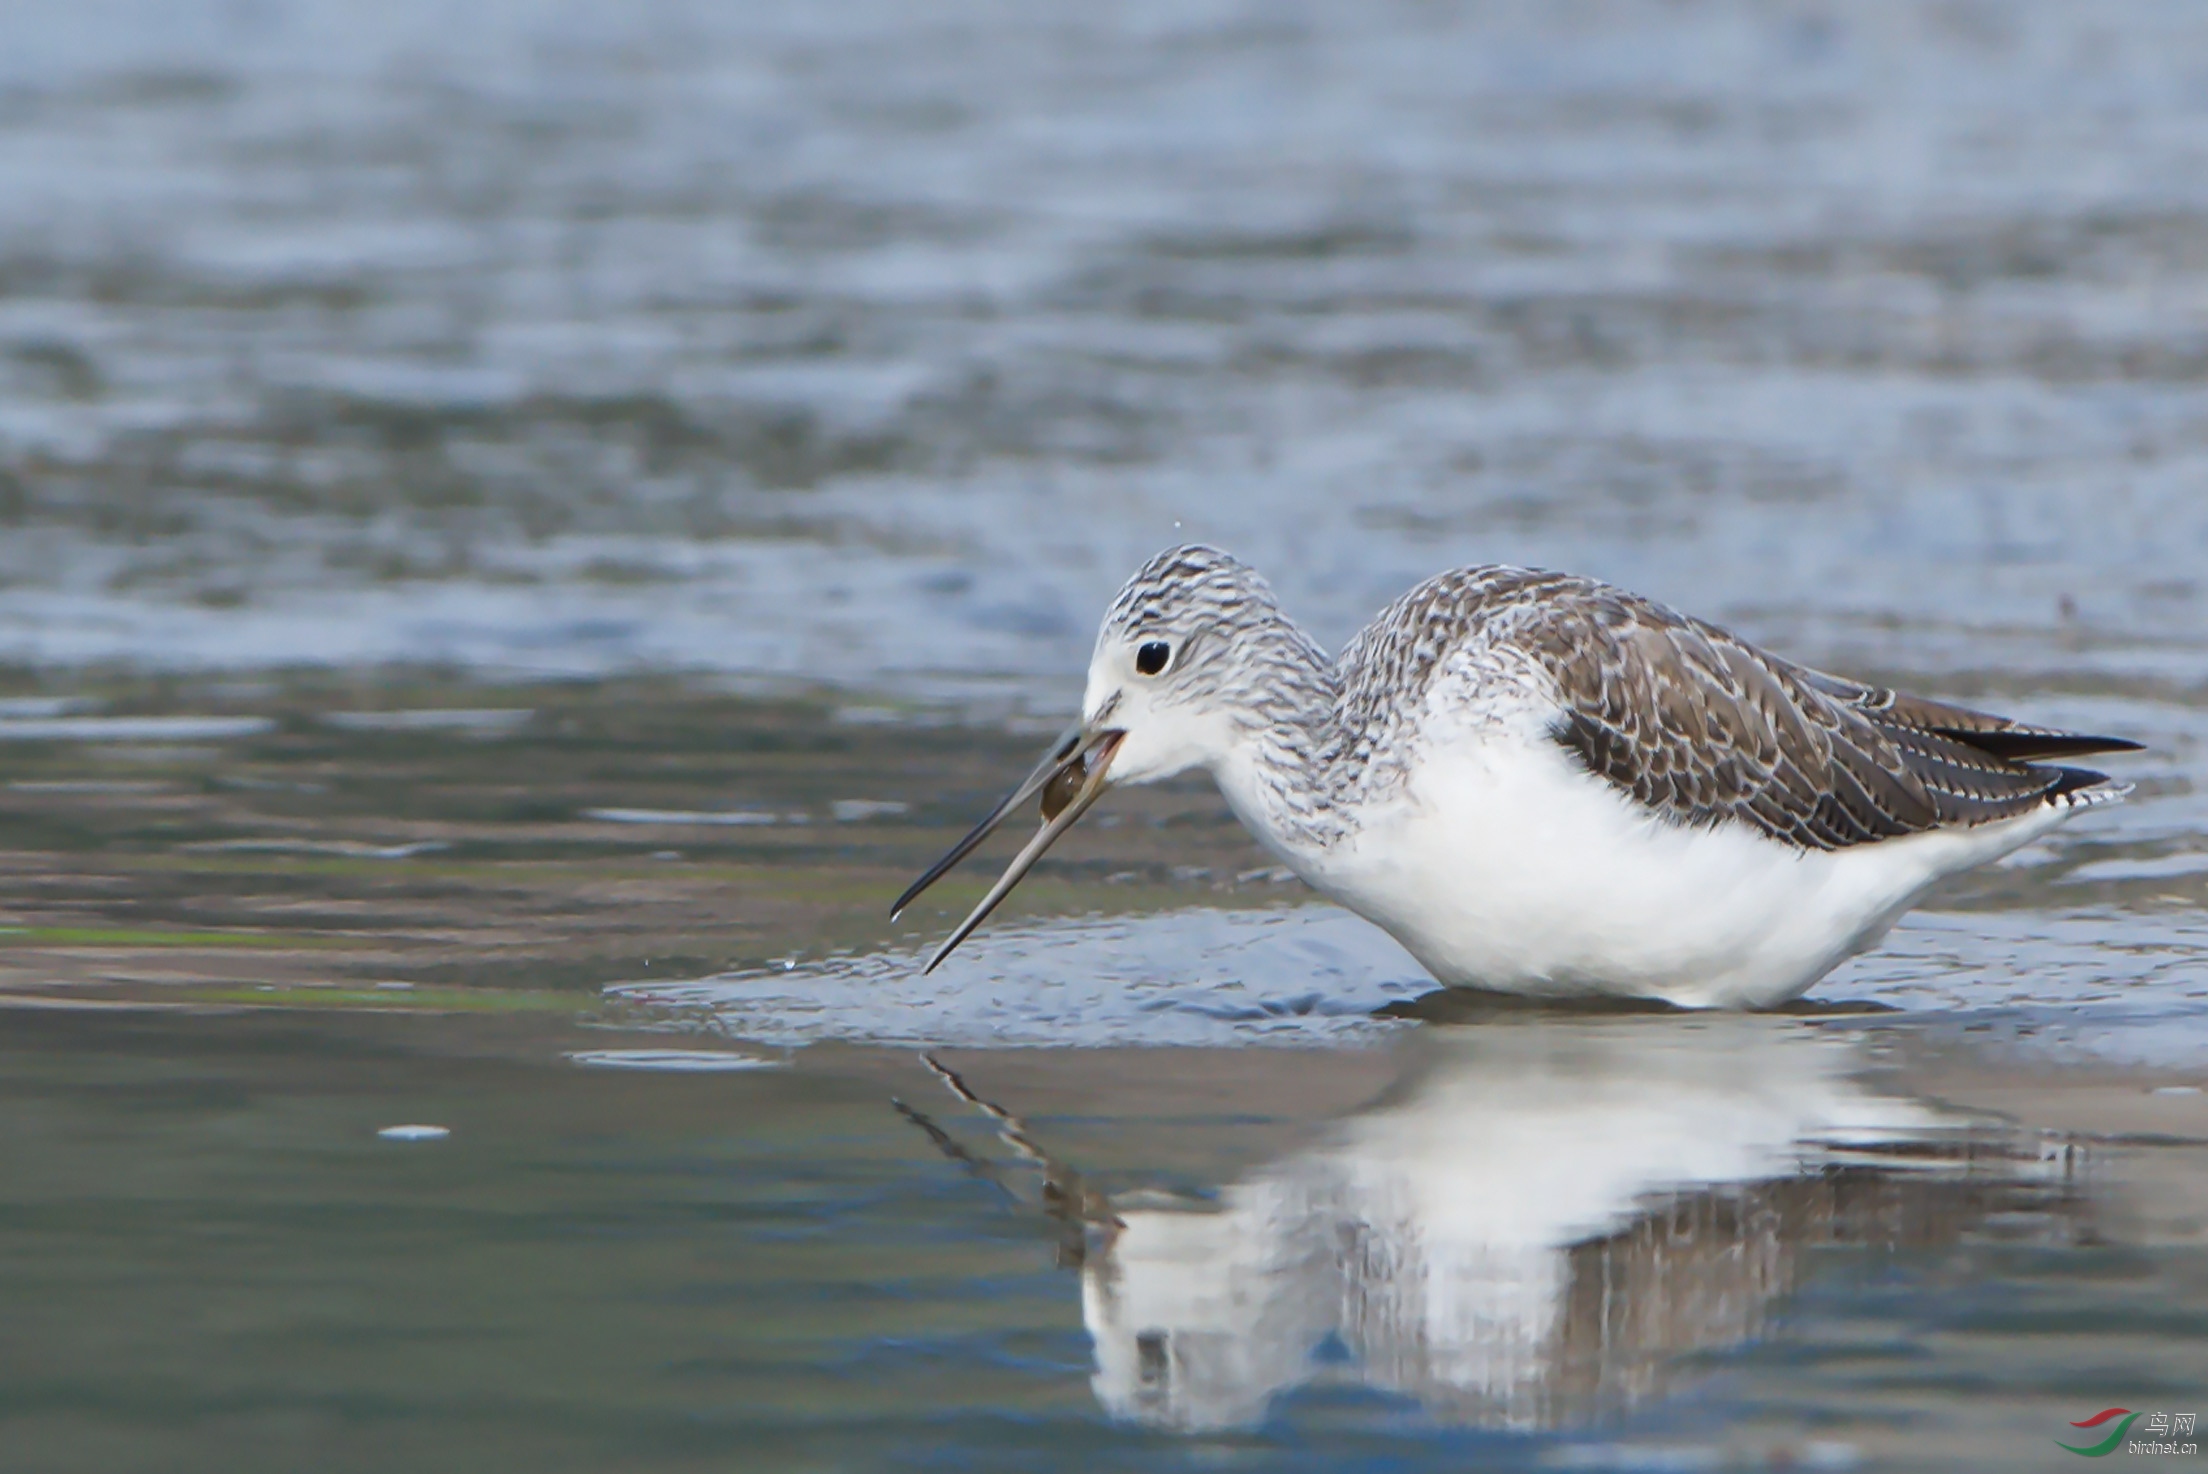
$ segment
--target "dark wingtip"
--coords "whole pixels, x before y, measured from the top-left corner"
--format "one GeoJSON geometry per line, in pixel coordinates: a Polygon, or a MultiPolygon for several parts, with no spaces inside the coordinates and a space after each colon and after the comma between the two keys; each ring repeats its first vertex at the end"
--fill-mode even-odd
{"type": "Polygon", "coordinates": [[[2144,751],[2144,744],[2126,739],[2098,735],[2027,730],[1969,730],[1937,728],[1937,734],[2009,762],[2028,762],[2040,759],[2074,757],[2108,753],[2144,751]]]}

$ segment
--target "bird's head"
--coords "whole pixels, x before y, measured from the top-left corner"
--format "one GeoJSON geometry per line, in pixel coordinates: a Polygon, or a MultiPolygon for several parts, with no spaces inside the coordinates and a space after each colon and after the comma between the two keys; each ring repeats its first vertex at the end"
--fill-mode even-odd
{"type": "Polygon", "coordinates": [[[1044,853],[1111,785],[1157,781],[1197,767],[1215,767],[1248,732],[1278,718],[1267,711],[1268,676],[1276,662],[1312,662],[1317,652],[1282,614],[1267,583],[1251,568],[1217,549],[1189,544],[1157,555],[1127,582],[1103,618],[1088,674],[1081,719],[1058,740],[1026,779],[898,900],[893,916],[964,858],[1031,796],[1041,795],[1042,826],[988,894],[927,964],[931,971],[976,928],[1044,853]]]}

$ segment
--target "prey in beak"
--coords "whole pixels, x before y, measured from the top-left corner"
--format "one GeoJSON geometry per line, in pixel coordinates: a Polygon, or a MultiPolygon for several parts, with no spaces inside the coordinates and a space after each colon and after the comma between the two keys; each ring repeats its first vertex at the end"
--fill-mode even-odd
{"type": "Polygon", "coordinates": [[[1114,729],[1088,730],[1078,723],[1061,737],[1026,779],[907,889],[891,908],[893,920],[925,890],[962,861],[1002,824],[1009,814],[1040,791],[1043,824],[976,907],[935,952],[922,971],[931,972],[985,920],[1056,840],[1074,825],[1104,792],[1108,768],[1125,733],[1114,729]]]}

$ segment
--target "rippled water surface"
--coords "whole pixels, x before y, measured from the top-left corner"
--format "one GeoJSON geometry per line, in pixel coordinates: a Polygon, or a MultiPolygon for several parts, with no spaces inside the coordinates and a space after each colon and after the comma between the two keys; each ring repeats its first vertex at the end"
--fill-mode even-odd
{"type": "Polygon", "coordinates": [[[1910,670],[2198,680],[2208,554],[2208,250],[2208,25],[2192,4],[1416,6],[639,6],[290,3],[182,7],[157,0],[23,0],[0,58],[0,512],[8,516],[0,646],[23,657],[235,664],[432,657],[536,669],[603,670],[638,660],[947,693],[953,675],[1059,707],[1104,595],[1180,524],[1256,560],[1331,642],[1415,577],[1459,561],[1514,558],[1601,573],[1820,656],[1910,670]]]}
{"type": "Polygon", "coordinates": [[[0,1466],[12,1470],[2062,1468],[2095,1411],[2208,1415],[2208,105],[2208,17],[2193,4],[769,6],[21,0],[0,19],[0,784],[0,1466]],[[1611,577],[1832,668],[2142,742],[2133,796],[1946,890],[1787,1017],[1563,1016],[1440,1002],[1391,941],[1285,878],[1198,782],[1112,796],[939,973],[916,965],[984,883],[954,879],[893,925],[885,903],[1026,766],[1075,701],[1096,613],[1143,555],[1195,535],[1247,555],[1330,645],[1414,579],[1460,561],[1523,560],[1611,577]]]}

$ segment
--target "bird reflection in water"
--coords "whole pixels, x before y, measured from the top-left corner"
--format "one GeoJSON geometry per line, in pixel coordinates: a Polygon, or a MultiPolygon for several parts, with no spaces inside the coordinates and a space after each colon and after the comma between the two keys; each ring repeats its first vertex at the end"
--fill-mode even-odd
{"type": "MultiPolygon", "coordinates": [[[[1413,1397],[1443,1421],[1514,1430],[1579,1425],[1664,1395],[1692,1369],[1688,1357],[1762,1339],[1813,1250],[1836,1245],[1883,1251],[1938,1249],[2000,1214],[2004,1231],[2066,1241],[2085,1232],[2078,1149],[2047,1146],[1866,1083],[1857,1043],[1796,1021],[1735,1016],[1709,1019],[1532,1021],[1424,1031],[1395,1085],[1303,1147],[1242,1175],[1200,1205],[1155,1193],[1104,1194],[948,1067],[928,1061],[960,1100],[988,1115],[1021,1164],[1006,1167],[968,1149],[918,1109],[898,1104],[952,1158],[1026,1202],[1015,1176],[1040,1173],[1040,1208],[1059,1226],[1061,1263],[1078,1271],[1099,1399],[1115,1417],[1196,1432],[1256,1424],[1278,1395],[1308,1383],[1345,1380],[1413,1397]]],[[[1314,1068],[1304,1055],[1283,1057],[1284,1070],[1314,1068]]]]}

